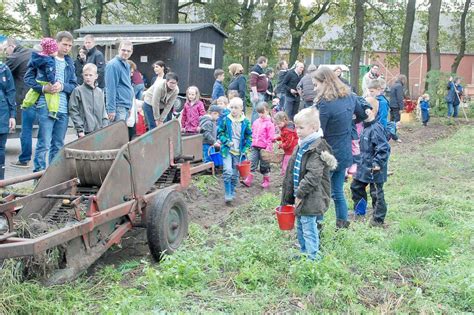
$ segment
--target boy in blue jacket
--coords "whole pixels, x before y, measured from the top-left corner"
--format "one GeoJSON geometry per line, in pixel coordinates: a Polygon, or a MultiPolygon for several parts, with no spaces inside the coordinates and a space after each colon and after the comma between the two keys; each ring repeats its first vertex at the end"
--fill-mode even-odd
{"type": "Polygon", "coordinates": [[[378,104],[374,102],[372,110],[367,109],[368,118],[364,122],[364,128],[360,136],[360,160],[357,167],[357,172],[351,184],[352,199],[354,203],[354,210],[362,199],[367,200],[366,186],[370,184],[370,193],[372,201],[373,211],[373,217],[371,221],[371,226],[383,226],[387,211],[387,207],[384,198],[383,186],[387,179],[387,168],[390,151],[390,147],[387,140],[383,126],[377,120],[378,104]]]}
{"type": "Polygon", "coordinates": [[[430,110],[429,95],[425,93],[420,97],[419,104],[421,112],[423,126],[427,126],[427,124],[430,118],[429,111],[430,110]]]}
{"type": "Polygon", "coordinates": [[[225,72],[221,69],[216,69],[214,72],[215,81],[214,83],[211,98],[212,96],[212,102],[215,103],[219,97],[224,96],[225,96],[225,92],[224,88],[223,83],[225,76],[225,72]]]}
{"type": "Polygon", "coordinates": [[[380,79],[371,80],[368,84],[368,89],[369,95],[377,99],[379,104],[379,108],[377,113],[376,120],[380,122],[385,129],[387,127],[389,108],[389,103],[384,95],[384,91],[386,86],[385,80],[378,78],[380,79]]]}

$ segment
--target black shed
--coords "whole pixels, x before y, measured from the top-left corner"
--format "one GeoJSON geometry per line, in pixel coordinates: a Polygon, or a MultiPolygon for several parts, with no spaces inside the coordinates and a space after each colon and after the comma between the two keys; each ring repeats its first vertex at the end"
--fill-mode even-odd
{"type": "Polygon", "coordinates": [[[191,24],[158,24],[136,25],[115,25],[107,24],[87,26],[74,31],[80,36],[74,42],[81,44],[84,36],[90,34],[95,37],[97,47],[104,52],[106,60],[113,58],[117,53],[119,41],[125,39],[130,40],[134,45],[134,52],[130,59],[136,63],[140,72],[150,81],[154,74],[152,64],[158,60],[163,60],[172,71],[178,74],[180,93],[184,93],[187,86],[196,85],[203,95],[211,95],[214,81],[213,73],[216,68],[222,68],[223,62],[223,48],[224,40],[227,36],[224,32],[211,23],[193,23],[191,24]]]}

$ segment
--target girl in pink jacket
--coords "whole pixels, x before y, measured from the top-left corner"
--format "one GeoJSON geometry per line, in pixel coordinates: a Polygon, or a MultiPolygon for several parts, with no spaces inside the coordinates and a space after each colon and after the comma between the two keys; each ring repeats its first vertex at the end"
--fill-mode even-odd
{"type": "Polygon", "coordinates": [[[187,100],[184,106],[181,119],[182,133],[199,133],[199,121],[200,117],[206,114],[204,103],[200,100],[200,96],[199,89],[195,86],[190,86],[186,92],[186,96],[187,100]]]}
{"type": "Polygon", "coordinates": [[[253,175],[256,171],[258,166],[260,165],[260,172],[263,176],[263,182],[261,186],[267,189],[270,185],[270,179],[269,175],[270,171],[270,163],[262,159],[261,152],[263,150],[273,151],[273,144],[275,137],[275,127],[269,115],[269,111],[267,103],[261,102],[256,107],[256,111],[258,114],[259,118],[254,121],[252,125],[252,142],[250,155],[251,167],[251,174],[243,181],[245,186],[250,187],[253,181],[254,175],[253,175]]]}

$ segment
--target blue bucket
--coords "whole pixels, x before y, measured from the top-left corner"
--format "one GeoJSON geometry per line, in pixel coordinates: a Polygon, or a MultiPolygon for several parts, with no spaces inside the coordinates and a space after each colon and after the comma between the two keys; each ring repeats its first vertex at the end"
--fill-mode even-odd
{"type": "Polygon", "coordinates": [[[216,167],[222,166],[223,164],[223,159],[221,154],[219,153],[221,152],[216,152],[214,147],[212,145],[209,149],[208,154],[211,159],[216,167]]]}

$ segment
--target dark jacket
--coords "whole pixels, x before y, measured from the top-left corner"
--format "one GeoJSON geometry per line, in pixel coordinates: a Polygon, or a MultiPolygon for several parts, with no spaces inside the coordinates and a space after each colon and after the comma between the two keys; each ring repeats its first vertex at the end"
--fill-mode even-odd
{"type": "Polygon", "coordinates": [[[54,84],[56,81],[56,67],[55,58],[51,56],[43,56],[36,52],[33,52],[29,63],[29,66],[33,67],[37,69],[36,80],[41,81],[45,81],[54,84]]]}
{"type": "Polygon", "coordinates": [[[285,77],[288,72],[288,68],[287,70],[280,70],[278,74],[277,87],[276,85],[275,93],[280,94],[280,93],[284,93],[284,90],[282,88],[282,84],[285,77]]]}
{"type": "Polygon", "coordinates": [[[273,84],[270,78],[266,78],[268,79],[268,88],[265,95],[265,102],[271,102],[273,98],[274,94],[274,91],[273,84]]]}
{"type": "Polygon", "coordinates": [[[74,89],[69,100],[69,114],[74,124],[77,133],[82,132],[89,133],[102,128],[106,126],[108,121],[105,107],[103,91],[99,87],[93,88],[86,84],[82,84],[74,89]]]}
{"type": "Polygon", "coordinates": [[[0,63],[0,134],[5,134],[9,132],[9,119],[17,117],[16,116],[15,89],[14,80],[11,72],[9,68],[4,64],[0,63]]]}
{"type": "Polygon", "coordinates": [[[400,81],[396,81],[392,86],[390,90],[390,102],[389,104],[390,108],[398,108],[399,110],[403,110],[404,106],[403,99],[404,101],[404,88],[400,81]]]}
{"type": "Polygon", "coordinates": [[[390,146],[388,143],[385,131],[382,125],[376,120],[369,122],[364,122],[364,128],[360,136],[360,159],[357,168],[357,172],[354,178],[365,183],[384,183],[387,179],[387,169],[390,152],[390,146]],[[380,166],[380,171],[373,172],[373,170],[374,166],[380,166]]]}
{"type": "Polygon", "coordinates": [[[16,92],[16,103],[21,104],[28,90],[24,83],[24,77],[26,73],[28,64],[32,54],[32,49],[21,47],[23,46],[16,46],[11,55],[7,57],[5,63],[9,68],[13,76],[15,84],[16,92]]]}
{"type": "Polygon", "coordinates": [[[286,97],[294,98],[298,95],[292,94],[290,90],[292,89],[296,90],[298,84],[302,78],[302,75],[298,75],[294,69],[292,69],[287,73],[282,83],[282,89],[285,93],[286,97]]]}
{"type": "Polygon", "coordinates": [[[102,52],[95,47],[93,47],[88,51],[86,59],[86,63],[92,63],[96,65],[97,66],[98,74],[97,84],[102,90],[105,86],[105,82],[104,78],[105,74],[105,67],[106,65],[104,56],[102,52]]]}
{"type": "Polygon", "coordinates": [[[75,71],[76,76],[78,85],[82,85],[83,83],[83,68],[85,64],[85,61],[84,61],[78,56],[76,60],[74,61],[75,71]]]}
{"type": "Polygon", "coordinates": [[[267,77],[262,68],[260,65],[256,64],[251,70],[250,75],[250,87],[256,87],[258,93],[265,93],[267,90],[268,86],[268,82],[267,77]]]}
{"type": "MultiPolygon", "coordinates": [[[[77,85],[77,83],[73,61],[67,54],[64,58],[66,63],[65,73],[63,85],[63,91],[69,98],[69,96],[77,85]]],[[[38,83],[36,81],[38,73],[37,69],[31,65],[31,62],[29,62],[27,71],[24,78],[25,85],[39,93],[42,94],[42,86],[38,83]]]]}
{"type": "Polygon", "coordinates": [[[239,97],[243,100],[245,105],[246,89],[247,89],[246,80],[245,76],[241,74],[236,75],[238,76],[234,76],[228,87],[228,90],[234,90],[238,91],[239,95],[239,97]]]}
{"type": "Polygon", "coordinates": [[[217,123],[211,119],[210,115],[205,115],[200,117],[199,122],[200,129],[200,133],[203,134],[203,144],[208,144],[212,145],[216,142],[217,132],[217,123]]]}
{"type": "Polygon", "coordinates": [[[224,96],[225,96],[225,93],[223,84],[221,81],[215,80],[212,92],[211,97],[213,101],[217,100],[219,97],[224,96]]]}
{"type": "Polygon", "coordinates": [[[301,91],[302,97],[305,102],[313,102],[314,99],[316,95],[315,88],[314,84],[312,80],[311,74],[306,74],[299,82],[297,86],[299,91],[300,89],[301,91]]]}
{"type": "Polygon", "coordinates": [[[367,116],[362,106],[362,102],[358,101],[357,95],[351,94],[345,97],[329,101],[324,100],[320,100],[316,105],[320,112],[320,117],[321,127],[323,130],[325,139],[331,147],[338,162],[338,170],[349,167],[353,163],[352,152],[351,134],[353,115],[356,114],[356,122],[364,120],[367,116]]]}
{"type": "MultiPolygon", "coordinates": [[[[331,197],[330,189],[330,171],[336,168],[337,162],[333,155],[330,147],[324,139],[319,138],[312,143],[302,157],[300,171],[300,180],[297,192],[295,196],[303,201],[300,204],[295,210],[295,215],[323,215],[328,209],[331,197]]],[[[296,157],[298,150],[296,148],[289,161],[288,166],[283,182],[281,205],[295,204],[293,174],[296,157]]]]}

